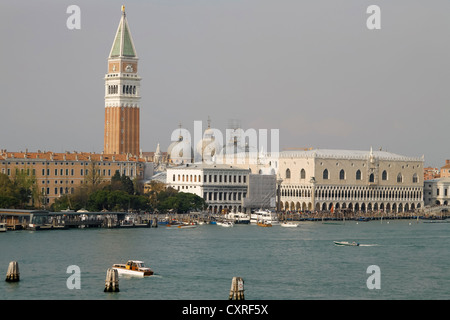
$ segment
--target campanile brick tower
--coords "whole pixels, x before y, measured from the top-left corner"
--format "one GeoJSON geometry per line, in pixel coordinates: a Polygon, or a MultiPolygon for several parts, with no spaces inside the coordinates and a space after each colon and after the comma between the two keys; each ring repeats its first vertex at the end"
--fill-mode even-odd
{"type": "Polygon", "coordinates": [[[105,107],[104,154],[124,154],[139,155],[140,147],[140,105],[140,78],[137,73],[138,69],[138,59],[126,17],[124,5],[122,8],[122,15],[108,59],[108,72],[105,77],[105,107]]]}

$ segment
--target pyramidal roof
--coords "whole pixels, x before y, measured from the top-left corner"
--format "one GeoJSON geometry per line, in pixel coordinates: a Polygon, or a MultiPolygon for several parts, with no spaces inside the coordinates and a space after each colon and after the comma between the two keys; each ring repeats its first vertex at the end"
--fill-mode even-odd
{"type": "Polygon", "coordinates": [[[128,23],[126,17],[125,8],[126,7],[122,6],[122,14],[112,47],[110,53],[109,58],[122,57],[132,57],[137,58],[136,52],[128,23]]]}

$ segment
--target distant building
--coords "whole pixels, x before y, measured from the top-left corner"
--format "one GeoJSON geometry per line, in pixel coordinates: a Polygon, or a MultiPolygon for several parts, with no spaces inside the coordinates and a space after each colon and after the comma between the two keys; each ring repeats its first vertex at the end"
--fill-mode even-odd
{"type": "Polygon", "coordinates": [[[448,205],[450,202],[450,177],[443,177],[445,178],[434,179],[428,180],[424,182],[424,199],[425,205],[429,206],[440,205],[448,205]]]}
{"type": "Polygon", "coordinates": [[[47,206],[53,203],[55,199],[63,195],[74,193],[76,187],[81,185],[86,182],[86,178],[91,172],[93,167],[104,181],[109,181],[116,171],[133,179],[137,179],[141,180],[149,178],[153,175],[153,162],[149,162],[147,158],[141,158],[125,154],[101,154],[80,152],[64,153],[42,152],[8,152],[5,150],[0,150],[0,172],[12,178],[18,172],[25,172],[26,174],[35,178],[38,189],[41,195],[41,205],[47,206]]]}
{"type": "Polygon", "coordinates": [[[427,167],[425,168],[424,169],[424,181],[433,179],[440,178],[440,172],[439,168],[427,167]]]}
{"type": "Polygon", "coordinates": [[[208,210],[217,213],[221,212],[225,209],[234,212],[241,212],[253,208],[266,208],[275,207],[275,176],[269,177],[264,181],[254,178],[249,169],[241,168],[234,166],[219,164],[188,164],[167,169],[167,185],[181,192],[187,192],[196,194],[204,199],[208,205],[208,210]],[[264,187],[258,186],[261,181],[267,183],[264,187]],[[247,206],[244,205],[244,201],[247,201],[247,206]]]}

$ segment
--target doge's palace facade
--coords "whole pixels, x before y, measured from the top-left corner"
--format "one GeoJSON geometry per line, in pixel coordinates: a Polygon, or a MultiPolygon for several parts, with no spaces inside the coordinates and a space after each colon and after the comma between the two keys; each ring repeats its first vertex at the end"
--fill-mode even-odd
{"type": "Polygon", "coordinates": [[[402,212],[423,208],[423,157],[408,157],[384,151],[325,150],[315,149],[316,150],[292,151],[284,151],[279,153],[279,157],[270,161],[271,166],[275,166],[280,183],[281,209],[287,211],[303,211],[308,210],[327,211],[369,211],[402,212]]]}

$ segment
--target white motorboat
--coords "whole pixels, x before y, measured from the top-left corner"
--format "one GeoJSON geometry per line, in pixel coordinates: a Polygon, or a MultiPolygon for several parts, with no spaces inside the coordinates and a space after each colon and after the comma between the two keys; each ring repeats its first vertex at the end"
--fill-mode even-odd
{"type": "Polygon", "coordinates": [[[237,212],[237,213],[232,212],[225,215],[225,219],[226,219],[233,222],[235,224],[249,224],[250,222],[250,216],[247,214],[241,212],[237,212]]]}
{"type": "Polygon", "coordinates": [[[118,271],[119,275],[127,275],[143,277],[150,276],[154,273],[152,269],[145,266],[143,261],[133,260],[128,260],[126,264],[114,264],[112,269],[116,269],[118,271]]]}
{"type": "Polygon", "coordinates": [[[222,222],[217,222],[216,224],[221,226],[224,227],[233,227],[234,223],[233,225],[233,222],[229,221],[220,221],[222,222]]]}
{"type": "Polygon", "coordinates": [[[335,245],[342,246],[359,246],[359,243],[355,242],[356,241],[351,242],[343,241],[334,241],[335,245]]]}
{"type": "Polygon", "coordinates": [[[298,227],[299,225],[299,223],[289,222],[283,222],[279,224],[283,227],[298,227]]]}
{"type": "Polygon", "coordinates": [[[7,230],[7,228],[6,223],[0,223],[0,232],[6,232],[7,230]]]}
{"type": "Polygon", "coordinates": [[[251,223],[254,224],[260,223],[262,222],[266,224],[276,225],[280,224],[276,215],[276,214],[268,210],[258,210],[251,214],[251,223]]]}

